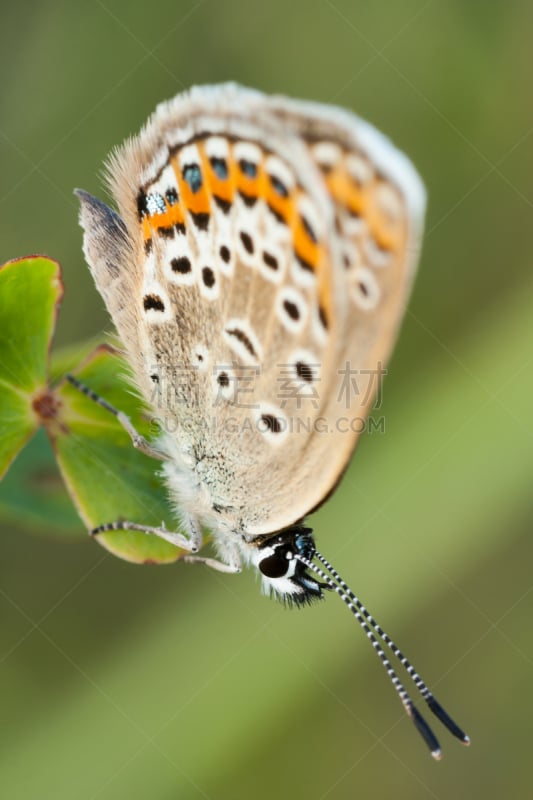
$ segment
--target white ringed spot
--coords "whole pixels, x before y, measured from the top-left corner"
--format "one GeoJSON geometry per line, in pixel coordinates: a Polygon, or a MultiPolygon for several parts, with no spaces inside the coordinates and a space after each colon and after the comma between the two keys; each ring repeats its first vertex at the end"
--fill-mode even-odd
{"type": "Polygon", "coordinates": [[[232,318],[225,324],[223,334],[225,340],[234,353],[246,364],[259,364],[262,360],[262,349],[259,341],[255,333],[247,320],[232,318]]]}
{"type": "Polygon", "coordinates": [[[375,275],[368,267],[359,267],[352,273],[351,288],[351,294],[354,301],[358,307],[366,311],[374,309],[378,304],[381,296],[381,292],[375,275]]]}
{"type": "Polygon", "coordinates": [[[259,435],[270,444],[274,446],[278,446],[285,440],[289,433],[289,422],[285,414],[279,407],[269,403],[260,403],[258,408],[254,409],[255,427],[259,435]]]}
{"type": "Polygon", "coordinates": [[[153,279],[144,281],[142,295],[142,308],[147,321],[158,324],[169,322],[172,318],[172,309],[170,299],[160,283],[153,279]]]}
{"type": "Polygon", "coordinates": [[[373,267],[379,269],[387,267],[392,262],[392,255],[391,251],[380,247],[372,236],[368,236],[363,245],[365,254],[368,260],[373,267]]]}
{"type": "Polygon", "coordinates": [[[386,216],[390,223],[395,223],[401,220],[404,214],[402,201],[397,191],[389,184],[382,181],[376,186],[375,195],[376,202],[383,214],[386,216]]]}
{"type": "Polygon", "coordinates": [[[222,398],[230,402],[235,402],[235,398],[237,386],[237,380],[233,369],[228,365],[222,364],[213,366],[213,389],[215,400],[215,404],[222,398]]]}
{"type": "Polygon", "coordinates": [[[368,161],[361,156],[352,153],[347,156],[346,161],[346,167],[349,174],[356,183],[363,186],[373,179],[373,171],[368,161]]]}
{"type": "Polygon", "coordinates": [[[300,384],[310,384],[320,382],[320,375],[322,366],[315,352],[308,349],[299,349],[290,355],[289,362],[293,372],[292,376],[293,380],[300,384]]]}
{"type": "Polygon", "coordinates": [[[199,343],[192,347],[190,352],[191,364],[201,372],[207,372],[209,365],[209,353],[208,349],[204,344],[199,343]]]}
{"type": "Polygon", "coordinates": [[[292,332],[296,333],[301,331],[307,318],[308,312],[308,306],[302,294],[293,288],[287,286],[280,291],[276,299],[276,307],[278,316],[284,327],[292,332]]]}
{"type": "Polygon", "coordinates": [[[313,146],[312,150],[314,158],[321,168],[328,170],[331,170],[340,161],[342,154],[341,148],[332,142],[324,141],[323,142],[319,142],[313,146]]]}

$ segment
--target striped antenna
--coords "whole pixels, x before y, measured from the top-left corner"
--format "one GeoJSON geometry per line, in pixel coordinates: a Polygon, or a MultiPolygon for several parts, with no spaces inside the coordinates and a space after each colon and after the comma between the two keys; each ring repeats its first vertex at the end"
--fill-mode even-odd
{"type": "Polygon", "coordinates": [[[380,626],[357,597],[342,579],[338,573],[326,559],[315,549],[315,556],[326,568],[333,578],[350,598],[352,602],[392,651],[404,667],[416,686],[418,690],[432,712],[444,725],[448,730],[466,746],[470,745],[470,738],[451,718],[438,702],[420,676],[403,653],[380,626]]]}
{"type": "Polygon", "coordinates": [[[364,606],[329,563],[318,551],[314,550],[314,555],[331,574],[327,573],[303,555],[295,552],[294,557],[322,579],[332,590],[336,592],[354,615],[367,636],[386,671],[400,699],[405,710],[424,740],[434,758],[439,761],[442,754],[438,740],[432,730],[418,710],[397,675],[373,631],[386,643],[406,670],[429,707],[454,736],[467,746],[470,742],[469,737],[460,729],[439,704],[408,660],[390,638],[377,623],[364,606]]]}

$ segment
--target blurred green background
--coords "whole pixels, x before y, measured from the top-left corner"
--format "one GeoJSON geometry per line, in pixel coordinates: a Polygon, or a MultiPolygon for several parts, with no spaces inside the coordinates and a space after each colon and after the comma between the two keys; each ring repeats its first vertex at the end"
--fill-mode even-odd
{"type": "MultiPolygon", "coordinates": [[[[67,345],[112,329],[83,261],[73,186],[103,195],[99,170],[109,150],[139,128],[156,103],[193,84],[231,79],[266,90],[348,106],[378,126],[412,157],[428,185],[429,209],[421,270],[384,392],[385,433],[365,437],[340,489],[314,519],[318,544],[410,657],[443,703],[472,736],[472,748],[464,749],[439,728],[445,760],[435,765],[404,715],[369,645],[335,597],[311,609],[290,612],[260,596],[252,574],[225,577],[194,566],[135,567],[112,557],[89,540],[71,512],[58,510],[57,529],[33,519],[25,497],[18,518],[2,524],[0,551],[1,795],[11,800],[145,798],[332,798],[530,798],[530,749],[533,733],[532,554],[532,345],[533,109],[531,98],[533,5],[526,1],[479,3],[448,0],[272,2],[93,0],[2,3],[0,122],[0,261],[38,251],[59,259],[64,269],[66,291],[56,343],[67,345]]],[[[37,491],[61,501],[59,481],[48,468],[42,437],[14,466],[29,471],[37,491]]]]}

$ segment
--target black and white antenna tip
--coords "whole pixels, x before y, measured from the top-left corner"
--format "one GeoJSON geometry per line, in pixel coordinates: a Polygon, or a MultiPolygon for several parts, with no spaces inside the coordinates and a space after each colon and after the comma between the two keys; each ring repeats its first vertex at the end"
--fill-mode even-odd
{"type": "Polygon", "coordinates": [[[438,741],[431,728],[415,706],[396,674],[376,636],[378,637],[390,648],[410,677],[430,710],[448,730],[455,737],[465,746],[470,745],[470,738],[454,721],[435,698],[414,668],[402,652],[376,621],[330,563],[314,548],[312,553],[298,552],[295,557],[309,569],[321,578],[329,588],[337,593],[350,610],[366,634],[386,671],[408,715],[424,740],[434,759],[438,761],[442,758],[442,752],[438,741]],[[314,557],[319,560],[327,572],[312,562],[314,557]]]}

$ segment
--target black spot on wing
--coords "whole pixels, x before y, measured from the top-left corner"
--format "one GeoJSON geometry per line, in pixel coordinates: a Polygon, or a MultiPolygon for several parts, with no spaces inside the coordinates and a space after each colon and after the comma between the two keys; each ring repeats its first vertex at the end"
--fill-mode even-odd
{"type": "Polygon", "coordinates": [[[240,237],[241,241],[247,253],[252,254],[254,253],[254,245],[252,237],[246,231],[240,231],[240,237]]]}
{"type": "Polygon", "coordinates": [[[291,319],[295,321],[299,320],[301,315],[300,310],[297,304],[290,300],[286,299],[283,302],[283,307],[287,314],[291,319]]]}
{"type": "Polygon", "coordinates": [[[230,201],[223,198],[218,195],[214,194],[213,198],[217,206],[221,209],[224,214],[228,214],[230,210],[232,205],[230,201]]]}
{"type": "Polygon", "coordinates": [[[215,279],[215,274],[212,268],[205,266],[202,270],[202,279],[206,287],[211,288],[215,285],[216,280],[215,279]]]}
{"type": "Polygon", "coordinates": [[[297,377],[306,382],[312,382],[314,379],[314,375],[312,367],[307,363],[300,360],[295,363],[295,369],[297,377]]]}
{"type": "Polygon", "coordinates": [[[174,187],[170,187],[165,191],[165,196],[167,201],[170,206],[175,205],[178,201],[178,196],[177,191],[174,187]]]}
{"type": "Polygon", "coordinates": [[[238,341],[242,343],[251,356],[258,358],[258,355],[248,335],[242,329],[235,326],[231,328],[226,328],[226,333],[227,335],[235,337],[238,341]]]}
{"type": "Polygon", "coordinates": [[[267,251],[263,251],[262,257],[265,264],[272,270],[277,271],[279,267],[278,259],[273,255],[267,251]]]}
{"type": "Polygon", "coordinates": [[[253,195],[247,193],[239,189],[239,195],[243,201],[246,206],[250,208],[254,206],[257,201],[257,197],[253,195]]]}
{"type": "Polygon", "coordinates": [[[160,236],[164,238],[169,239],[173,238],[175,234],[175,230],[174,226],[168,226],[166,227],[161,227],[157,228],[157,232],[160,236]]]}
{"type": "Polygon", "coordinates": [[[199,230],[206,231],[208,230],[210,215],[204,212],[196,213],[190,211],[193,221],[199,230]]]}
{"type": "Polygon", "coordinates": [[[192,267],[189,258],[185,256],[182,256],[178,258],[173,258],[170,263],[172,270],[177,273],[182,274],[186,274],[191,272],[192,267]]]}
{"type": "Polygon", "coordinates": [[[144,190],[145,189],[141,189],[137,196],[137,206],[138,216],[140,220],[148,213],[147,204],[147,196],[144,190]]]}
{"type": "Polygon", "coordinates": [[[265,413],[261,415],[260,419],[266,430],[273,433],[281,433],[283,428],[281,422],[279,418],[272,414],[265,413]]]}
{"type": "Polygon", "coordinates": [[[165,312],[165,306],[163,300],[157,295],[154,294],[144,295],[143,302],[143,306],[146,311],[151,309],[160,312],[165,312]]]}

